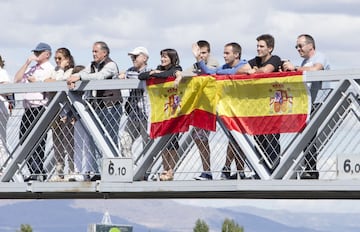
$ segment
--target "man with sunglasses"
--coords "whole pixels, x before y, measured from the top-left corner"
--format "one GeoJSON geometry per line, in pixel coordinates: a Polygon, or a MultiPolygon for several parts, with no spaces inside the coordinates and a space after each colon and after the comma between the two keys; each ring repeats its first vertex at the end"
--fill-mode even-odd
{"type": "Polygon", "coordinates": [[[296,66],[292,64],[292,63],[288,61],[283,63],[283,70],[288,71],[307,71],[326,70],[330,69],[330,66],[325,56],[321,53],[317,51],[316,52],[315,42],[312,36],[311,36],[307,34],[302,34],[298,36],[296,45],[295,47],[299,54],[304,59],[302,62],[301,66],[296,66]]]}
{"type": "MultiPolygon", "coordinates": [[[[297,39],[296,45],[295,47],[299,54],[304,59],[301,64],[301,66],[296,66],[289,62],[284,62],[282,67],[284,71],[307,71],[328,70],[330,69],[330,65],[325,55],[317,51],[316,50],[315,41],[311,35],[305,34],[300,34],[297,39]]],[[[305,171],[301,177],[303,179],[318,179],[320,174],[316,170],[316,165],[318,152],[314,141],[316,137],[316,132],[309,144],[314,144],[310,147],[306,148],[305,161],[305,171]]],[[[317,82],[310,82],[310,91],[311,95],[312,107],[311,114],[321,105],[317,101],[317,97],[318,93],[322,86],[321,81],[317,82]]]]}
{"type": "MultiPolygon", "coordinates": [[[[51,53],[51,47],[46,43],[41,42],[32,50],[33,54],[29,56],[24,65],[16,72],[14,81],[17,83],[28,83],[42,81],[51,76],[54,66],[50,63],[51,53]],[[33,66],[29,67],[32,62],[37,62],[33,66]]],[[[24,93],[23,98],[24,113],[22,117],[20,128],[20,139],[22,144],[23,138],[32,128],[36,122],[36,120],[44,110],[44,108],[48,101],[48,98],[45,92],[37,93],[34,92],[30,93],[24,93]]],[[[46,134],[43,135],[27,163],[31,175],[24,178],[24,181],[37,180],[44,180],[45,174],[43,167],[46,139],[46,134]]]]}

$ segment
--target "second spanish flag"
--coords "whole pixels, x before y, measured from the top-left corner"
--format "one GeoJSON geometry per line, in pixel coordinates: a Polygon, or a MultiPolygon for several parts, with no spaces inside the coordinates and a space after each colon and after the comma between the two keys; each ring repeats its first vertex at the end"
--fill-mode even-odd
{"type": "Polygon", "coordinates": [[[223,121],[228,129],[250,134],[254,135],[267,134],[297,132],[302,131],[306,124],[309,114],[311,105],[306,83],[304,83],[302,73],[298,72],[286,72],[282,73],[230,76],[218,76],[217,80],[219,100],[217,109],[219,116],[223,121]]]}

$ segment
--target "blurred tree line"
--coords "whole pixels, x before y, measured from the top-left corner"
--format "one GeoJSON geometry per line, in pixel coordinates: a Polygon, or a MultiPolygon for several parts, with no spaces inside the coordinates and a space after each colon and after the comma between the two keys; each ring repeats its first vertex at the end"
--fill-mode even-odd
{"type": "MultiPolygon", "coordinates": [[[[238,225],[234,220],[229,220],[231,219],[226,218],[223,223],[222,226],[222,232],[244,232],[244,228],[243,227],[238,225]]],[[[209,232],[209,227],[205,221],[200,219],[198,219],[195,224],[195,226],[193,230],[193,232],[209,232]]]]}

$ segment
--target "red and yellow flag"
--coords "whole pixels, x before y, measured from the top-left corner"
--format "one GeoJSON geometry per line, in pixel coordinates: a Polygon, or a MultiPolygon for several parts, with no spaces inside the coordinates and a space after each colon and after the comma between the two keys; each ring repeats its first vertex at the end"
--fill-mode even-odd
{"type": "Polygon", "coordinates": [[[212,76],[195,76],[197,77],[185,78],[180,83],[178,88],[174,88],[174,78],[170,77],[166,79],[154,78],[147,80],[147,88],[149,95],[151,107],[150,119],[151,123],[150,128],[150,137],[153,138],[173,133],[184,132],[189,130],[189,126],[194,126],[208,130],[216,130],[216,78],[212,76]]]}
{"type": "Polygon", "coordinates": [[[264,74],[245,75],[217,76],[218,98],[219,99],[217,111],[219,116],[229,130],[234,130],[253,135],[282,133],[299,132],[303,130],[306,125],[311,106],[309,94],[301,72],[280,72],[276,73],[264,74]]]}

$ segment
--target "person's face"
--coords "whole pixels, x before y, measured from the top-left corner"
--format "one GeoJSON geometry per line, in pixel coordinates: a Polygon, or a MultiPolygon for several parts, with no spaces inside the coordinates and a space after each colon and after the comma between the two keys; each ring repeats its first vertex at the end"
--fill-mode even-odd
{"type": "Polygon", "coordinates": [[[257,51],[258,57],[265,57],[269,55],[272,51],[272,48],[268,47],[265,41],[263,40],[259,40],[257,43],[257,51]]]}
{"type": "Polygon", "coordinates": [[[65,60],[65,59],[64,55],[60,52],[56,52],[55,55],[55,57],[54,58],[57,66],[60,66],[61,62],[65,60]]]}
{"type": "Polygon", "coordinates": [[[299,37],[297,40],[295,48],[296,48],[300,56],[304,58],[309,58],[310,50],[311,52],[312,48],[311,44],[308,44],[306,41],[305,37],[299,37]]]}
{"type": "Polygon", "coordinates": [[[36,59],[38,63],[42,63],[47,61],[48,59],[49,61],[50,56],[50,52],[45,50],[46,51],[35,51],[34,52],[33,51],[34,55],[38,58],[36,59]]]}
{"type": "Polygon", "coordinates": [[[169,54],[163,53],[161,56],[161,66],[165,67],[169,67],[171,64],[171,60],[169,56],[167,55],[169,54]]]}
{"type": "Polygon", "coordinates": [[[224,49],[223,58],[224,56],[225,63],[230,65],[234,63],[237,58],[238,55],[233,52],[232,46],[225,46],[224,49]]]}
{"type": "Polygon", "coordinates": [[[95,44],[94,43],[92,52],[93,54],[93,60],[97,63],[98,63],[105,59],[106,55],[107,55],[106,51],[101,49],[101,45],[99,44],[95,44]]]}
{"type": "Polygon", "coordinates": [[[208,59],[210,55],[210,54],[207,47],[200,47],[200,55],[201,59],[205,61],[206,63],[208,59]]]}
{"type": "Polygon", "coordinates": [[[130,57],[133,63],[134,68],[138,70],[139,70],[146,66],[147,56],[141,53],[138,55],[130,55],[130,57]]]}

